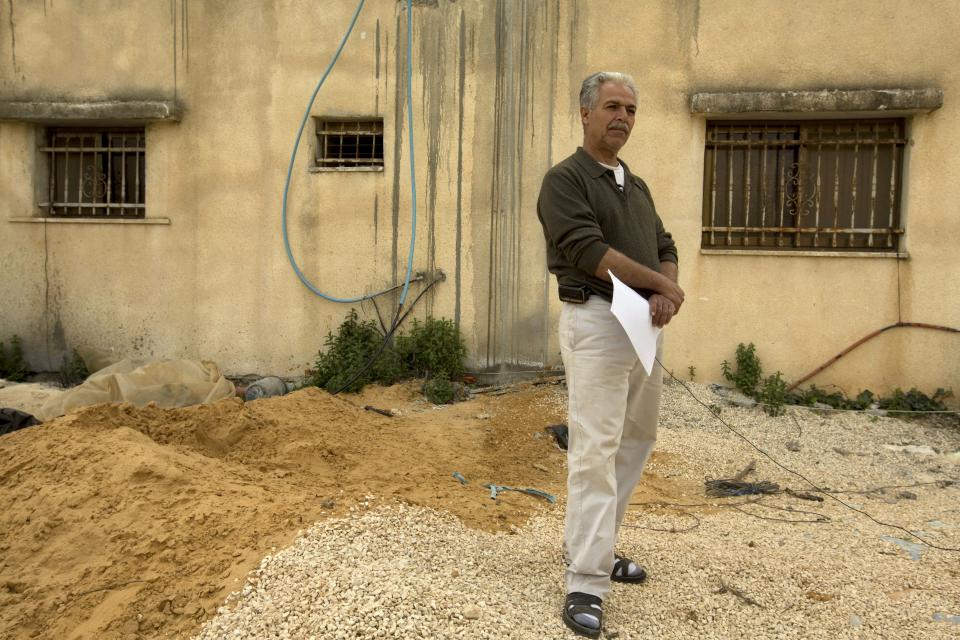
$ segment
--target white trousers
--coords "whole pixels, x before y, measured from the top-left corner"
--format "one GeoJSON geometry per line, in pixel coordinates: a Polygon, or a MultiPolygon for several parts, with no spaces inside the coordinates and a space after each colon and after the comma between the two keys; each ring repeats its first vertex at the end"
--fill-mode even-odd
{"type": "MultiPolygon", "coordinates": [[[[651,376],[647,376],[624,330],[610,310],[610,303],[595,295],[583,304],[564,303],[560,315],[559,338],[569,396],[568,439],[568,492],[564,541],[564,549],[568,565],[565,576],[567,592],[583,592],[604,598],[609,591],[616,536],[632,494],[655,443],[663,370],[655,362],[651,376]]],[[[657,352],[662,362],[662,332],[657,352]]]]}

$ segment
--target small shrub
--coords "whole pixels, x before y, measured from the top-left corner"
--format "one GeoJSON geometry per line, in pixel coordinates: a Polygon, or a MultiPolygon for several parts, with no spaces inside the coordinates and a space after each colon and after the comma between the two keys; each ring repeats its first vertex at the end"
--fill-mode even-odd
{"type": "Polygon", "coordinates": [[[734,383],[737,389],[747,396],[755,399],[757,395],[762,373],[760,362],[755,352],[755,345],[751,343],[745,347],[744,343],[739,343],[736,350],[736,370],[732,370],[729,362],[724,360],[720,367],[725,378],[734,383]]]}
{"type": "Polygon", "coordinates": [[[696,371],[696,367],[692,365],[689,365],[688,368],[689,380],[691,381],[695,381],[696,371]]]}
{"type": "MultiPolygon", "coordinates": [[[[327,351],[318,354],[311,383],[332,392],[337,391],[362,369],[379,350],[385,338],[372,320],[360,321],[355,309],[351,309],[343,323],[339,327],[336,335],[329,332],[324,342],[327,351]]],[[[354,380],[344,390],[354,392],[373,382],[391,385],[402,377],[403,371],[399,356],[388,344],[376,361],[354,380]]]]}
{"type": "Polygon", "coordinates": [[[424,384],[423,391],[427,399],[434,404],[447,404],[452,402],[455,397],[455,388],[449,377],[446,373],[441,371],[438,375],[432,377],[424,384]]]}
{"type": "Polygon", "coordinates": [[[423,389],[429,400],[438,405],[448,403],[457,398],[459,385],[452,381],[461,377],[465,369],[466,349],[459,330],[451,320],[428,318],[423,322],[414,319],[409,335],[396,334],[395,343],[384,344],[385,337],[372,320],[361,321],[355,309],[351,309],[335,335],[329,332],[324,343],[325,349],[318,354],[313,373],[307,383],[335,392],[341,389],[352,392],[358,391],[368,384],[376,382],[387,386],[404,378],[422,376],[429,378],[423,389]],[[381,353],[367,369],[363,369],[379,351],[381,353]]]}
{"type": "Polygon", "coordinates": [[[764,380],[757,399],[763,406],[768,415],[773,416],[778,416],[786,413],[784,408],[786,393],[786,383],[783,379],[780,370],[776,374],[769,376],[764,380]]]}
{"type": "Polygon", "coordinates": [[[452,320],[428,317],[424,322],[414,319],[409,334],[397,337],[397,350],[406,367],[416,376],[426,376],[444,372],[449,379],[460,379],[465,369],[464,362],[466,355],[466,349],[459,329],[452,320]]]}
{"type": "Polygon", "coordinates": [[[90,375],[84,360],[74,348],[71,358],[64,356],[60,370],[60,379],[62,386],[67,387],[74,386],[83,382],[90,375]]]}
{"type": "Polygon", "coordinates": [[[23,355],[22,342],[19,336],[15,335],[10,340],[10,352],[7,351],[3,342],[0,342],[0,377],[4,378],[11,381],[20,382],[25,381],[28,371],[23,355]]]}

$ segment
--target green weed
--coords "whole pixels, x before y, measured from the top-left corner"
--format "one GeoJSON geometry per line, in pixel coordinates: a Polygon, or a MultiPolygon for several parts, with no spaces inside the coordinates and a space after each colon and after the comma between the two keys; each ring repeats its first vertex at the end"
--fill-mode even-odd
{"type": "Polygon", "coordinates": [[[902,412],[929,411],[944,411],[948,409],[942,400],[952,395],[952,391],[941,388],[937,389],[932,396],[928,396],[915,388],[911,388],[908,392],[903,392],[900,388],[896,388],[890,397],[878,399],[879,408],[888,411],[892,416],[902,412]]]}
{"type": "Polygon", "coordinates": [[[0,340],[0,377],[11,381],[20,382],[25,381],[28,371],[27,366],[23,355],[22,342],[19,336],[15,335],[10,339],[10,351],[8,352],[3,342],[0,340]]]}
{"type": "Polygon", "coordinates": [[[880,397],[869,390],[863,390],[851,399],[841,391],[827,391],[812,384],[809,388],[786,393],[787,385],[779,371],[774,375],[763,378],[761,365],[753,343],[746,345],[739,343],[736,350],[736,369],[726,360],[720,365],[723,376],[730,381],[745,395],[758,401],[771,416],[783,415],[785,405],[815,406],[823,405],[842,410],[864,410],[875,406],[887,411],[890,415],[909,416],[908,412],[943,411],[947,409],[943,400],[952,396],[952,391],[939,387],[931,397],[913,387],[907,393],[898,388],[888,398],[880,397]]]}
{"type": "Polygon", "coordinates": [[[741,342],[736,348],[736,370],[732,369],[730,363],[724,359],[721,365],[721,369],[725,378],[734,383],[737,389],[747,396],[755,398],[757,394],[757,388],[761,380],[762,371],[759,359],[756,354],[754,344],[745,345],[741,342]]]}
{"type": "Polygon", "coordinates": [[[774,375],[768,376],[764,381],[756,399],[763,405],[766,412],[771,416],[777,416],[782,415],[786,412],[784,408],[787,384],[783,379],[780,371],[777,371],[774,375]]]}
{"type": "Polygon", "coordinates": [[[67,387],[74,386],[83,382],[90,374],[84,361],[77,351],[74,349],[70,358],[64,355],[59,373],[62,386],[67,387]]]}

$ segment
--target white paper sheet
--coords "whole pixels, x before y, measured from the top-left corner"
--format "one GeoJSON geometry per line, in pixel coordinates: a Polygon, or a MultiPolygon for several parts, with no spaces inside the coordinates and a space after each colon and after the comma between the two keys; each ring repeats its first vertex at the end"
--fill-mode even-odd
{"type": "Polygon", "coordinates": [[[662,329],[653,325],[649,303],[639,294],[618,279],[612,272],[608,270],[613,286],[613,297],[611,307],[611,311],[623,327],[648,376],[651,374],[657,351],[657,339],[662,329]]]}

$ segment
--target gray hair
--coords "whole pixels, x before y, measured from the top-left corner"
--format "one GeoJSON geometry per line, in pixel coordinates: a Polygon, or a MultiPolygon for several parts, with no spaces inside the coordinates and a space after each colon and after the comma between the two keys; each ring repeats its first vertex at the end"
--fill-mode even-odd
{"type": "Polygon", "coordinates": [[[638,98],[638,90],[631,76],[622,72],[601,71],[590,75],[582,82],[580,93],[580,107],[591,110],[596,107],[599,97],[600,86],[606,82],[613,82],[621,84],[628,88],[633,94],[635,98],[638,98]]]}

